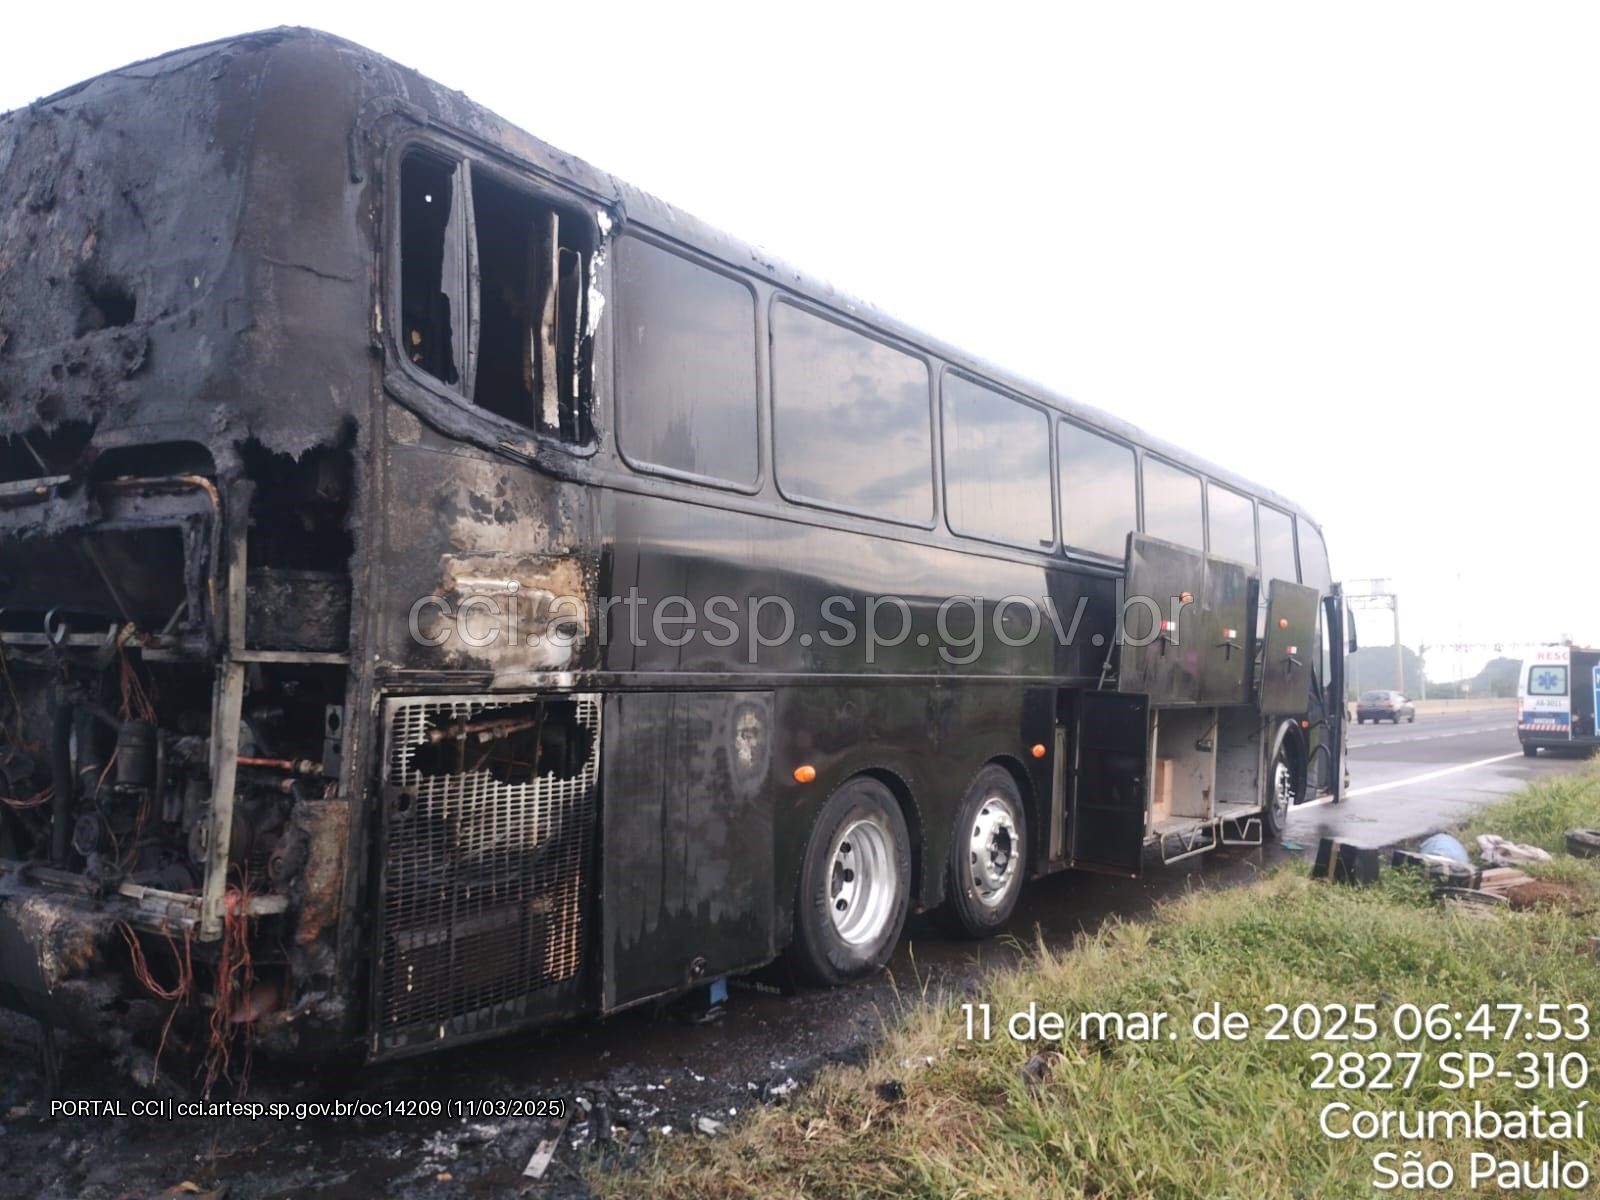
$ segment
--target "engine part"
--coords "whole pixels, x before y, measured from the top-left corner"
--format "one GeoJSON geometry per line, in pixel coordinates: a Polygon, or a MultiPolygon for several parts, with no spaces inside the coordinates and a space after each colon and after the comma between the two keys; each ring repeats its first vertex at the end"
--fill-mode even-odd
{"type": "Polygon", "coordinates": [[[156,770],[156,752],[157,732],[153,723],[142,720],[126,720],[121,723],[118,730],[116,756],[116,782],[120,788],[147,788],[154,785],[156,770]]]}

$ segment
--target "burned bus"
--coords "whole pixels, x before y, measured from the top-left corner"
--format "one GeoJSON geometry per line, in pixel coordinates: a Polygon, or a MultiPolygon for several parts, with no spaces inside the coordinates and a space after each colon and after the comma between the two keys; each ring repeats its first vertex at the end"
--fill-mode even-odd
{"type": "Polygon", "coordinates": [[[609,1013],[781,960],[802,983],[834,985],[883,967],[910,911],[941,910],[956,933],[982,937],[1005,924],[1025,879],[1072,867],[1114,872],[1279,833],[1290,805],[1343,787],[1343,608],[1318,527],[1294,504],[1124,424],[933,341],[522,132],[445,87],[346,41],[284,29],[191,48],[93,79],[0,119],[0,1004],[91,1033],[144,1073],[158,1045],[221,1057],[240,1039],[276,1054],[400,1056],[582,1014],[609,1013]]]}

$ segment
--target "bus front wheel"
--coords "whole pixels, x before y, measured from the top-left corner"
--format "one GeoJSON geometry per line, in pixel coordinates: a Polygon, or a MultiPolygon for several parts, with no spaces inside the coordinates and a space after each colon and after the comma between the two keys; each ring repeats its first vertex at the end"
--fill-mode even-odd
{"type": "Polygon", "coordinates": [[[1027,862],[1026,819],[1021,796],[1013,777],[1003,767],[992,765],[981,770],[959,804],[946,876],[945,922],[963,937],[982,938],[993,935],[1009,919],[1020,893],[1027,862]]]}
{"type": "Polygon", "coordinates": [[[1265,840],[1277,841],[1281,838],[1287,823],[1290,808],[1298,801],[1301,785],[1298,766],[1298,758],[1288,736],[1282,736],[1269,769],[1266,795],[1261,817],[1265,840]]]}
{"type": "Polygon", "coordinates": [[[842,785],[824,806],[813,827],[802,868],[795,906],[795,935],[789,951],[790,963],[801,980],[818,986],[833,986],[870,974],[888,963],[900,935],[909,906],[911,874],[910,841],[904,817],[894,796],[883,783],[868,777],[858,777],[842,785]]]}

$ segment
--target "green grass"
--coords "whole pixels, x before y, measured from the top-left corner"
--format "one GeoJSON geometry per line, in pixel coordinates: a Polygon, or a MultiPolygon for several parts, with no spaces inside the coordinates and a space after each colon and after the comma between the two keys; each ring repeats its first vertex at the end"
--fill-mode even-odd
{"type": "Polygon", "coordinates": [[[1557,855],[1564,851],[1564,832],[1570,828],[1600,826],[1600,809],[1595,798],[1600,781],[1595,768],[1579,774],[1559,776],[1531,784],[1517,794],[1479,811],[1466,826],[1465,833],[1469,838],[1488,833],[1496,834],[1512,841],[1537,845],[1557,855]]]}
{"type": "MultiPolygon", "coordinates": [[[[1041,1197],[1351,1197],[1373,1195],[1372,1154],[1416,1148],[1460,1167],[1458,1185],[1429,1195],[1468,1195],[1464,1165],[1472,1149],[1533,1158],[1551,1145],[1333,1141],[1319,1131],[1318,1113],[1331,1100],[1367,1107],[1498,1107],[1600,1105],[1600,1074],[1578,1093],[1519,1092],[1507,1081],[1492,1081],[1463,1094],[1439,1087],[1438,1053],[1483,1048],[1510,1058],[1526,1044],[1406,1045],[1386,1030],[1399,1005],[1442,1003],[1469,1010],[1480,1003],[1597,1003],[1600,969],[1589,951],[1597,920],[1544,910],[1471,916],[1435,904],[1427,887],[1406,873],[1387,871],[1378,887],[1361,889],[1310,882],[1300,868],[1285,868],[1250,888],[1192,895],[1163,907],[1148,923],[1115,923],[1068,953],[1040,947],[1027,965],[991,979],[979,997],[997,1015],[994,1039],[969,1042],[958,1002],[916,1008],[900,1021],[867,1065],[825,1070],[792,1106],[760,1111],[727,1137],[669,1140],[640,1169],[590,1180],[604,1195],[720,1200],[726,1197],[1041,1197]],[[1018,1044],[1006,1036],[999,1019],[1035,1001],[1043,1011],[1170,1012],[1179,1036],[1176,1041],[1018,1044]],[[1372,1043],[1270,1042],[1263,1037],[1269,1003],[1354,1004],[1371,1001],[1385,1033],[1372,1043]],[[1426,1050],[1424,1069],[1407,1089],[1361,1092],[1312,1090],[1314,1052],[1426,1050]],[[1201,1043],[1188,1032],[1191,1015],[1214,1005],[1251,1014],[1253,1030],[1245,1042],[1201,1043]],[[1021,1070],[1037,1052],[1051,1063],[1042,1082],[1025,1083],[1021,1070]],[[903,1085],[903,1100],[882,1100],[878,1085],[893,1079],[903,1085]]],[[[1600,870],[1561,855],[1561,832],[1573,825],[1600,825],[1600,774],[1533,786],[1475,819],[1471,829],[1544,845],[1559,856],[1542,874],[1582,889],[1600,901],[1600,870]]],[[[1588,1143],[1561,1146],[1599,1171],[1591,1130],[1588,1143]]],[[[1589,1042],[1532,1048],[1594,1052],[1599,1030],[1589,1042]]]]}

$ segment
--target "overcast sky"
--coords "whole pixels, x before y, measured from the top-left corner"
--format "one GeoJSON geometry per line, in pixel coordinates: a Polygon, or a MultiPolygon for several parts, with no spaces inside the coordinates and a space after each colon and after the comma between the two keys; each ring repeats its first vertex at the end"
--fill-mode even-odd
{"type": "MultiPolygon", "coordinates": [[[[525,128],[945,339],[1131,421],[1298,500],[1323,522],[1337,578],[1390,577],[1399,593],[1406,644],[1600,638],[1600,353],[1600,6],[1589,4],[1160,4],[938,5],[625,3],[472,7],[239,2],[226,5],[11,5],[0,50],[0,110],[96,73],[183,45],[276,24],[311,24],[365,44],[470,95],[525,128]]],[[[1445,649],[1428,654],[1433,678],[1476,666],[1445,649]]],[[[1388,641],[1387,618],[1362,628],[1364,641],[1388,641]]]]}

